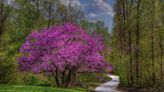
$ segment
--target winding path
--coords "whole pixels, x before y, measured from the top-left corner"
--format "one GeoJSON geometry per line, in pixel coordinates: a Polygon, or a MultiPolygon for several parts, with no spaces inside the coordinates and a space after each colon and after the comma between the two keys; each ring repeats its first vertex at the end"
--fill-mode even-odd
{"type": "Polygon", "coordinates": [[[112,80],[111,81],[104,83],[97,87],[96,87],[95,91],[98,92],[122,92],[118,90],[117,89],[117,88],[120,82],[119,77],[116,75],[109,75],[107,76],[112,78],[112,80]]]}

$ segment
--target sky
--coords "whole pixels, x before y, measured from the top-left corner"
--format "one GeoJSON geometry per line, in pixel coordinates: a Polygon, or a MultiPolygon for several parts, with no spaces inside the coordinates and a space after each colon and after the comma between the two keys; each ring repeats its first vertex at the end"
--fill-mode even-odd
{"type": "Polygon", "coordinates": [[[114,7],[113,9],[115,1],[113,0],[60,0],[65,4],[71,4],[73,7],[73,5],[77,5],[80,6],[85,15],[87,19],[94,22],[95,21],[100,20],[105,22],[105,24],[109,29],[109,31],[111,31],[113,27],[113,21],[114,11],[114,7]]]}

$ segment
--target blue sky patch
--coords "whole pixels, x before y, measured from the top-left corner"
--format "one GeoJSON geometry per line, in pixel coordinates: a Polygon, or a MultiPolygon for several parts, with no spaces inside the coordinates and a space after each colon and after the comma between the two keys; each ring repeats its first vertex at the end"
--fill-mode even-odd
{"type": "Polygon", "coordinates": [[[115,2],[114,0],[61,0],[62,2],[66,4],[66,3],[70,2],[68,3],[74,5],[76,4],[80,6],[82,10],[85,14],[87,19],[91,21],[97,21],[99,20],[104,21],[106,26],[108,26],[109,30],[110,31],[111,31],[113,27],[113,23],[114,9],[113,7],[115,2]]]}

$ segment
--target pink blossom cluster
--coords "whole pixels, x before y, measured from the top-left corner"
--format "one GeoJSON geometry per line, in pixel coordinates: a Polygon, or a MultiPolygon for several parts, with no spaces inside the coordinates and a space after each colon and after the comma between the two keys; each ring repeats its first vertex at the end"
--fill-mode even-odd
{"type": "Polygon", "coordinates": [[[20,50],[20,51],[22,55],[19,59],[19,66],[22,71],[30,71],[35,73],[46,72],[53,72],[57,69],[59,73],[63,71],[67,68],[69,69],[73,69],[77,72],[89,72],[102,71],[107,65],[107,64],[104,59],[104,58],[101,54],[102,50],[103,52],[104,45],[101,37],[95,34],[90,35],[83,29],[74,24],[66,23],[62,25],[53,26],[49,28],[41,30],[36,32],[32,32],[26,39],[20,50]]]}

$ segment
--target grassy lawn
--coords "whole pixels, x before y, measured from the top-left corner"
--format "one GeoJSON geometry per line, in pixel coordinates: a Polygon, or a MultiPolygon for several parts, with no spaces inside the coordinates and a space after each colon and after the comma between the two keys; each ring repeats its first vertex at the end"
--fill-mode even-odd
{"type": "Polygon", "coordinates": [[[0,92],[87,92],[83,89],[77,88],[73,89],[69,89],[59,88],[46,87],[36,86],[23,86],[9,85],[0,85],[0,92]]]}

